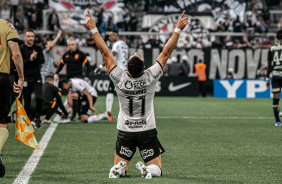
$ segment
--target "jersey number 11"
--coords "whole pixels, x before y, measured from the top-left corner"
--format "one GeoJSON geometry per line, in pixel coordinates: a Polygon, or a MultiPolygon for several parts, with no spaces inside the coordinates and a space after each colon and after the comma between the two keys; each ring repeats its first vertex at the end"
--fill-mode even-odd
{"type": "MultiPolygon", "coordinates": [[[[145,114],[145,96],[140,96],[142,97],[137,97],[138,101],[139,99],[141,103],[141,116],[142,118],[145,114]]],[[[133,117],[133,98],[135,97],[130,96],[126,98],[129,99],[129,116],[132,117],[133,117]]]]}

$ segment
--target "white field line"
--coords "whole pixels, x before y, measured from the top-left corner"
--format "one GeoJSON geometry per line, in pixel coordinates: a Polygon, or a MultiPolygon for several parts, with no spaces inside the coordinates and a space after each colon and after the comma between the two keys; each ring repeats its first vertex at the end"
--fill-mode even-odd
{"type": "Polygon", "coordinates": [[[43,154],[52,136],[58,125],[57,123],[52,123],[46,131],[41,140],[39,143],[39,150],[34,150],[33,153],[28,160],[17,177],[14,181],[13,184],[26,184],[28,183],[30,178],[43,154]]]}
{"type": "Polygon", "coordinates": [[[225,116],[227,117],[223,116],[211,117],[193,116],[156,116],[156,119],[251,119],[249,120],[255,119],[253,120],[258,119],[262,119],[262,120],[266,119],[266,120],[270,119],[274,119],[274,117],[250,117],[230,116],[232,117],[225,116]]]}

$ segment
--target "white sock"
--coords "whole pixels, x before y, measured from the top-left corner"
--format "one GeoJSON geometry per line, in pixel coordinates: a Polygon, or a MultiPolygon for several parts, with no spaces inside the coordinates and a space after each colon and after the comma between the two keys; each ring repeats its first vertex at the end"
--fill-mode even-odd
{"type": "Polygon", "coordinates": [[[107,93],[106,100],[106,111],[107,111],[111,112],[114,99],[114,94],[112,93],[107,93]]]}
{"type": "Polygon", "coordinates": [[[100,115],[96,115],[90,116],[87,120],[88,123],[92,123],[100,120],[103,119],[103,115],[102,117],[101,114],[100,115]]]}
{"type": "Polygon", "coordinates": [[[151,176],[161,176],[161,169],[156,165],[152,164],[148,166],[146,166],[151,174],[153,175],[151,176]]]}
{"type": "Polygon", "coordinates": [[[104,114],[100,114],[100,115],[102,119],[106,119],[108,117],[107,112],[102,113],[104,114]]]}

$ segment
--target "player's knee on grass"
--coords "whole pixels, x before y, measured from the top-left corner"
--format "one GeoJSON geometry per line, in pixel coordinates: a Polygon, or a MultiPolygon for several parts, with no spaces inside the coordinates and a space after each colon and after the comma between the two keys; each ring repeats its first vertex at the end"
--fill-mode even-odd
{"type": "Polygon", "coordinates": [[[87,119],[90,117],[87,115],[81,115],[81,117],[80,118],[82,123],[88,123],[87,119]]]}

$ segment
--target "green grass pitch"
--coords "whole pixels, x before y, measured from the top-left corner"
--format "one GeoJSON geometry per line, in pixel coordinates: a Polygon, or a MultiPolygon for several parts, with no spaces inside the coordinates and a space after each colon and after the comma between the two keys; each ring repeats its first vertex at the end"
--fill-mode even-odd
{"type": "MultiPolygon", "coordinates": [[[[108,179],[109,170],[113,165],[114,150],[117,132],[116,127],[116,117],[113,125],[106,120],[91,124],[83,124],[75,121],[69,124],[59,124],[50,141],[41,159],[29,181],[30,184],[47,184],[51,183],[70,184],[135,183],[177,183],[181,184],[186,183],[223,183],[227,184],[260,183],[282,183],[282,127],[275,127],[271,99],[232,99],[156,97],[154,101],[158,133],[159,139],[166,151],[162,156],[163,168],[163,176],[149,180],[140,178],[140,174],[134,166],[141,159],[138,149],[129,166],[129,170],[126,177],[118,179],[108,179]]],[[[0,178],[0,184],[9,184],[13,182],[34,150],[24,145],[20,141],[15,140],[14,129],[14,124],[9,124],[10,135],[2,151],[4,162],[6,166],[6,174],[4,178],[0,178]]],[[[94,107],[101,113],[105,110],[105,97],[99,97],[94,107]]],[[[49,125],[43,125],[42,129],[35,129],[35,136],[39,142],[49,125]]],[[[117,116],[118,112],[118,99],[115,98],[112,115],[117,116]]]]}

